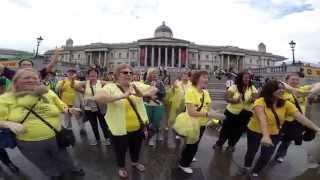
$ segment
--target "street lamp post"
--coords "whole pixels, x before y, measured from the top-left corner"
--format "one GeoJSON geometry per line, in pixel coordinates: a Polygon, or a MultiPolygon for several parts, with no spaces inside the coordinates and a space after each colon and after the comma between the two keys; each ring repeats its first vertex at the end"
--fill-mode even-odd
{"type": "Polygon", "coordinates": [[[38,55],[39,46],[41,42],[43,39],[40,35],[37,39],[37,47],[35,57],[36,59],[38,55]]]}
{"type": "Polygon", "coordinates": [[[292,52],[293,64],[295,64],[295,59],[294,52],[296,44],[292,39],[291,43],[290,41],[289,44],[292,50],[292,52]]]}

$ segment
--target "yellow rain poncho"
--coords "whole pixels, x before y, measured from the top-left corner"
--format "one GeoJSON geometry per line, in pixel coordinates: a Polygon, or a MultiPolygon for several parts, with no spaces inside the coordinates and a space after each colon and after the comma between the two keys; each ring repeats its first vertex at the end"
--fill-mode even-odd
{"type": "Polygon", "coordinates": [[[185,112],[184,113],[180,113],[177,117],[173,127],[175,129],[176,133],[182,136],[186,139],[186,144],[192,144],[196,143],[199,139],[200,129],[200,124],[198,120],[190,116],[185,112]]]}

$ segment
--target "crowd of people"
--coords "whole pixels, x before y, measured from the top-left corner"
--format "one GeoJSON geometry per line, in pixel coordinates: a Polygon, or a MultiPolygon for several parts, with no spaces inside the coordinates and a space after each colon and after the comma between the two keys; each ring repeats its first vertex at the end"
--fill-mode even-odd
{"type": "Polygon", "coordinates": [[[274,154],[277,162],[282,163],[292,142],[301,145],[303,141],[311,141],[320,132],[320,128],[305,116],[307,98],[320,91],[320,83],[300,87],[299,74],[289,73],[284,81],[270,80],[260,88],[255,87],[251,74],[245,71],[238,73],[235,78],[234,82],[229,81],[232,77],[228,77],[226,93],[227,106],[223,114],[212,109],[212,104],[216,102],[211,99],[207,87],[209,79],[208,71],[192,71],[185,70],[180,77],[172,78],[167,71],[156,68],[150,68],[144,74],[137,72],[129,64],[120,64],[104,78],[95,66],[90,66],[85,73],[85,79],[77,77],[79,72],[75,69],[71,68],[66,71],[66,77],[57,79],[53,70],[58,61],[59,50],[55,50],[50,63],[39,71],[34,69],[32,61],[24,59],[19,62],[19,68],[15,71],[0,64],[0,159],[14,174],[19,174],[21,167],[17,167],[9,158],[6,148],[18,147],[22,154],[37,167],[51,180],[59,180],[66,172],[76,176],[84,176],[85,172],[70,155],[69,149],[76,143],[72,134],[72,121],[76,121],[80,128],[80,134],[85,135],[84,122],[89,121],[95,138],[89,145],[103,145],[110,146],[114,149],[119,178],[129,178],[129,173],[126,167],[126,153],[128,149],[131,160],[131,166],[140,172],[144,172],[148,168],[138,160],[144,138],[150,147],[156,148],[158,141],[163,141],[165,130],[174,130],[175,134],[172,138],[179,139],[184,143],[177,165],[184,173],[193,174],[191,164],[195,159],[199,144],[208,124],[215,123],[221,126],[218,139],[213,146],[216,151],[223,151],[226,141],[228,145],[225,151],[234,152],[237,144],[243,134],[247,134],[247,150],[244,160],[243,168],[239,169],[239,175],[249,174],[255,178],[264,169],[274,154]],[[261,150],[257,161],[253,164],[256,154],[261,146],[261,150]],[[103,134],[103,141],[99,133],[99,126],[103,134]]]}

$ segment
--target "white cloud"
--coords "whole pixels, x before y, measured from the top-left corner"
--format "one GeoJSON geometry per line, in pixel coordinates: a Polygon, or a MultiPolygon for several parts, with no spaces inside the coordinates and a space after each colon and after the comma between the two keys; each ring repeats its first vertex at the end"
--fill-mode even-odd
{"type": "MultiPolygon", "coordinates": [[[[311,4],[314,10],[295,13],[276,19],[269,11],[253,7],[249,4],[249,0],[226,0],[222,1],[214,0],[130,0],[31,0],[24,1],[19,0],[0,1],[0,15],[1,19],[0,38],[0,47],[7,48],[22,49],[32,51],[36,43],[36,37],[40,35],[44,37],[40,50],[42,51],[63,45],[66,39],[71,37],[75,44],[87,44],[95,42],[129,42],[153,36],[154,29],[164,21],[172,28],[175,37],[191,41],[199,44],[220,45],[232,45],[255,50],[260,42],[265,42],[269,51],[273,53],[291,57],[291,53],[288,43],[291,39],[297,41],[297,58],[317,62],[320,54],[317,49],[319,48],[320,26],[317,22],[320,16],[320,4],[318,0],[290,0],[290,3],[297,5],[311,4]]],[[[289,0],[271,0],[275,4],[279,4],[289,2],[289,0]]]]}

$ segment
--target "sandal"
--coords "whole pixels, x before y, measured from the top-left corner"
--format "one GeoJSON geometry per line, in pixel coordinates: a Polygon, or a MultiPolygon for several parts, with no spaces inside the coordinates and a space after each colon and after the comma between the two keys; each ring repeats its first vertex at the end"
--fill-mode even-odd
{"type": "Polygon", "coordinates": [[[144,172],[146,169],[144,165],[140,163],[132,163],[132,167],[136,168],[139,172],[144,172]]]}
{"type": "Polygon", "coordinates": [[[119,177],[123,179],[127,179],[128,177],[128,171],[124,168],[120,168],[118,171],[118,173],[119,177]]]}

